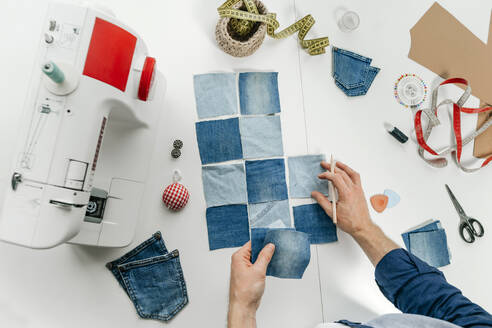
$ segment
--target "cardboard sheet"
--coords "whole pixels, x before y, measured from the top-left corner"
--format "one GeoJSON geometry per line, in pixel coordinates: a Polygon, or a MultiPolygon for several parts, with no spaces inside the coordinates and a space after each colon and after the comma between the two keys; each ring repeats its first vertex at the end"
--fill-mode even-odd
{"type": "MultiPolygon", "coordinates": [[[[492,24],[490,25],[488,45],[484,43],[462,24],[452,15],[436,2],[431,7],[414,26],[410,31],[411,37],[411,46],[409,54],[409,58],[426,67],[443,78],[458,77],[466,78],[470,82],[472,89],[472,94],[480,99],[484,103],[492,104],[492,24]]],[[[482,157],[492,154],[492,128],[489,129],[475,140],[474,157],[482,157]]],[[[479,114],[477,129],[486,120],[490,113],[479,114]]]]}

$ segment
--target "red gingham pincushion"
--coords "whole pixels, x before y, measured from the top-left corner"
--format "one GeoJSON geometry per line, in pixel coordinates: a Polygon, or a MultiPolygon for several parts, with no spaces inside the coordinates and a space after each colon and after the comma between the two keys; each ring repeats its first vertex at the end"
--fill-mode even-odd
{"type": "Polygon", "coordinates": [[[167,186],[163,193],[162,199],[165,204],[169,209],[176,210],[182,209],[187,203],[189,199],[189,191],[181,184],[176,182],[168,186],[167,186]]]}

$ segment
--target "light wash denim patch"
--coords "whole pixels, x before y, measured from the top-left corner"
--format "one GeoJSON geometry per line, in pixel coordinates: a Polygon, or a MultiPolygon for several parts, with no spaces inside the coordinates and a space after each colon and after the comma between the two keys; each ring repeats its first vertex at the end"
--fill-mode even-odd
{"type": "Polygon", "coordinates": [[[291,198],[311,198],[311,191],[318,191],[328,196],[328,180],[323,180],[318,178],[318,175],[326,171],[320,165],[321,161],[325,161],[325,155],[308,155],[306,156],[288,157],[289,177],[289,192],[291,198]]]}
{"type": "Polygon", "coordinates": [[[329,243],[338,241],[337,230],[332,220],[318,204],[307,204],[309,205],[304,205],[293,207],[294,225],[297,231],[305,232],[309,235],[310,243],[313,244],[329,243]]]}
{"type": "Polygon", "coordinates": [[[333,76],[335,80],[335,84],[348,96],[358,96],[366,94],[380,68],[369,66],[373,59],[339,48],[333,47],[332,50],[333,72],[333,76]]]}
{"type": "Polygon", "coordinates": [[[267,269],[267,275],[280,278],[295,279],[301,279],[310,261],[310,247],[309,236],[303,232],[281,229],[267,231],[264,241],[264,245],[272,242],[275,246],[275,251],[273,256],[267,269]]]}
{"type": "Polygon", "coordinates": [[[210,74],[206,74],[194,75],[194,86],[197,112],[200,119],[220,116],[225,115],[230,115],[238,113],[237,103],[236,78],[236,73],[212,73],[210,74]]]}
{"type": "Polygon", "coordinates": [[[246,177],[245,173],[244,164],[232,164],[226,165],[206,166],[202,168],[202,172],[203,186],[207,207],[235,204],[247,204],[247,198],[246,177]]]}
{"type": "Polygon", "coordinates": [[[280,103],[278,89],[278,72],[248,72],[248,73],[239,73],[239,93],[241,114],[245,115],[268,114],[280,113],[280,103]]]}
{"type": "Polygon", "coordinates": [[[252,228],[251,231],[251,245],[252,249],[251,256],[251,263],[255,263],[258,256],[261,251],[266,244],[264,242],[267,233],[272,230],[286,230],[295,231],[295,229],[293,228],[281,228],[277,229],[267,228],[252,228]]]}
{"type": "Polygon", "coordinates": [[[433,231],[417,232],[413,232],[409,234],[410,252],[411,253],[426,262],[431,266],[440,267],[450,264],[450,258],[448,250],[447,239],[446,234],[444,229],[438,229],[433,231]]]}
{"type": "Polygon", "coordinates": [[[290,209],[288,200],[279,201],[253,204],[249,204],[249,208],[250,228],[284,228],[291,227],[290,209]]]}
{"type": "Polygon", "coordinates": [[[107,268],[111,271],[132,301],[140,317],[148,319],[155,319],[165,321],[171,320],[188,302],[187,290],[179,259],[179,254],[178,249],[168,253],[161,236],[159,230],[150,238],[120,258],[107,264],[107,268]]]}
{"type": "Polygon", "coordinates": [[[278,116],[265,116],[261,117],[241,117],[239,122],[244,158],[249,159],[269,157],[277,157],[283,155],[283,150],[282,135],[280,117],[278,116]]]}
{"type": "Polygon", "coordinates": [[[438,220],[428,223],[424,222],[423,225],[421,225],[410,231],[406,232],[401,235],[407,250],[410,251],[410,245],[409,234],[415,232],[424,232],[437,230],[442,228],[441,222],[438,220]]]}
{"type": "Polygon", "coordinates": [[[272,159],[270,160],[246,161],[246,178],[248,194],[248,203],[258,203],[279,200],[284,200],[288,198],[287,188],[285,176],[285,165],[283,159],[272,159]]]}
{"type": "Polygon", "coordinates": [[[205,121],[196,123],[196,132],[200,156],[202,164],[207,164],[227,161],[231,160],[242,159],[243,155],[239,127],[239,122],[238,118],[230,118],[232,119],[221,120],[205,121]]]}
{"type": "Polygon", "coordinates": [[[226,205],[228,206],[213,207],[207,208],[206,213],[207,224],[209,243],[209,249],[212,250],[224,248],[239,247],[246,243],[249,239],[249,229],[247,205],[226,205]]]}

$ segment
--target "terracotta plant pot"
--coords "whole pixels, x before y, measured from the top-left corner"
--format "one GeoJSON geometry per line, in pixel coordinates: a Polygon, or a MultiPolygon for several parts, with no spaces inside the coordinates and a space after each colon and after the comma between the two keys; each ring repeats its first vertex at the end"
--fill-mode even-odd
{"type": "MultiPolygon", "coordinates": [[[[225,17],[221,17],[216,26],[216,39],[219,46],[224,52],[236,57],[242,57],[251,55],[260,47],[266,35],[267,27],[265,23],[253,22],[225,17]]],[[[257,0],[254,1],[260,14],[266,14],[267,10],[263,3],[257,0]]],[[[242,2],[238,2],[233,7],[234,9],[247,10],[242,2]]]]}

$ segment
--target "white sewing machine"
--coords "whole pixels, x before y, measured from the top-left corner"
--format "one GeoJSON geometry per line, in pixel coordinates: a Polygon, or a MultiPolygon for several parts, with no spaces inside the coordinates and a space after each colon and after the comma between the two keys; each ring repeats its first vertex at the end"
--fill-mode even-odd
{"type": "Polygon", "coordinates": [[[147,56],[147,48],[137,34],[113,17],[111,13],[81,6],[54,4],[49,7],[26,101],[11,171],[12,181],[0,206],[0,240],[33,248],[50,248],[65,242],[90,245],[114,247],[126,246],[132,241],[137,222],[151,155],[154,148],[156,129],[162,108],[162,100],[165,90],[165,79],[156,69],[155,59],[147,56]]]}

